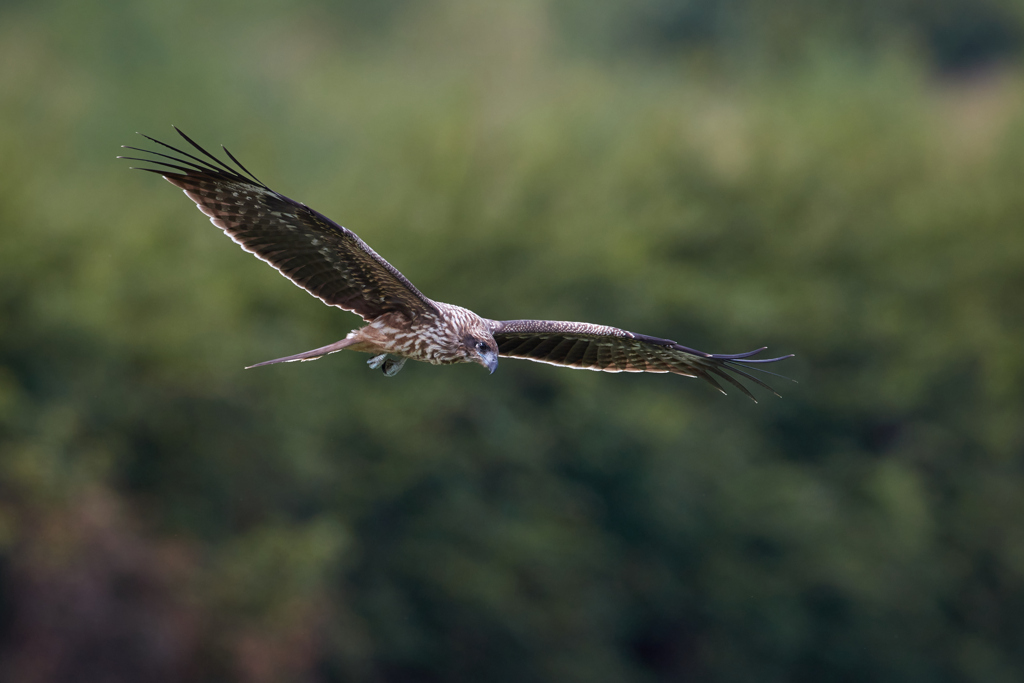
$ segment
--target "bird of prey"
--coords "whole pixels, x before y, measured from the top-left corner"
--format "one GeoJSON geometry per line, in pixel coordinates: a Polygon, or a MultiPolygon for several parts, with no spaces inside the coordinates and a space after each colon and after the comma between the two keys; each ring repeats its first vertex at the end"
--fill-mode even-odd
{"type": "Polygon", "coordinates": [[[345,349],[373,354],[367,364],[391,377],[410,359],[436,364],[477,363],[494,373],[500,356],[597,371],[669,373],[703,379],[725,394],[719,380],[727,381],[755,401],[753,394],[730,373],[744,378],[778,395],[770,386],[742,369],[753,364],[773,363],[790,357],[754,359],[764,348],[740,354],[707,354],[665,339],[589,323],[539,320],[492,321],[462,307],[431,300],[351,231],[310,208],[270,189],[249,172],[226,148],[222,149],[237,168],[208,152],[175,127],[196,155],[145,135],[165,152],[123,146],[154,158],[120,157],[158,167],[132,167],[156,173],[182,190],[214,224],[247,251],[266,261],[292,282],[329,305],[355,313],[368,323],[339,341],[310,351],[255,364],[249,368],[284,362],[312,360],[345,349]]]}

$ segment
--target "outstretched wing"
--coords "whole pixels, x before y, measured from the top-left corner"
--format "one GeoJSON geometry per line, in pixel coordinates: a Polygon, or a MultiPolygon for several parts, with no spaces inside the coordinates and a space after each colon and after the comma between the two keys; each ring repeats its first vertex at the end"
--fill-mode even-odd
{"type": "Polygon", "coordinates": [[[682,346],[673,341],[634,333],[611,327],[575,322],[528,320],[490,321],[492,335],[498,344],[499,356],[523,359],[568,367],[608,372],[637,372],[670,373],[703,379],[723,393],[723,388],[716,378],[725,380],[756,401],[748,389],[729,373],[742,377],[778,395],[771,387],[742,369],[742,364],[771,363],[790,358],[793,354],[771,359],[751,359],[765,348],[734,355],[709,354],[682,346]]]}
{"type": "Polygon", "coordinates": [[[224,147],[225,152],[238,169],[212,155],[179,130],[175,129],[204,159],[147,136],[142,136],[171,151],[174,155],[126,146],[159,158],[118,157],[153,164],[159,167],[138,169],[157,173],[182,190],[214,224],[245,249],[273,266],[294,283],[328,304],[353,312],[370,321],[387,312],[399,311],[412,319],[422,314],[438,314],[436,307],[399,272],[352,232],[315,211],[272,190],[258,180],[224,147]]]}

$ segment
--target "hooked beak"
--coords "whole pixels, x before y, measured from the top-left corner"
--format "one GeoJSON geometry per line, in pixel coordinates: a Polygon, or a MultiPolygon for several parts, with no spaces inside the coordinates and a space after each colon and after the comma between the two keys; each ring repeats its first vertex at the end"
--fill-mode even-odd
{"type": "Polygon", "coordinates": [[[492,375],[498,366],[498,357],[497,353],[491,351],[487,351],[479,354],[484,365],[488,368],[492,375]]]}

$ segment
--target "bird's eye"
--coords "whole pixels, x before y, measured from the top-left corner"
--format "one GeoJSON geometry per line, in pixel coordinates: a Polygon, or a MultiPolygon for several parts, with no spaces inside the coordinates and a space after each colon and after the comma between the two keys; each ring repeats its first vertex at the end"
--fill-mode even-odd
{"type": "Polygon", "coordinates": [[[482,353],[487,351],[488,349],[487,345],[486,343],[481,341],[482,342],[477,342],[476,347],[477,351],[482,353]]]}

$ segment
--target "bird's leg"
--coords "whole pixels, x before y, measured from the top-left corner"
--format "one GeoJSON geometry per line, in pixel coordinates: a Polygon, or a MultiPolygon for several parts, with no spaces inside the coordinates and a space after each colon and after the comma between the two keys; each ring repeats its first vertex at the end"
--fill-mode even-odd
{"type": "Polygon", "coordinates": [[[407,359],[406,357],[394,357],[387,353],[383,353],[373,357],[367,363],[371,369],[382,368],[385,375],[390,377],[396,375],[402,368],[407,359]]]}

